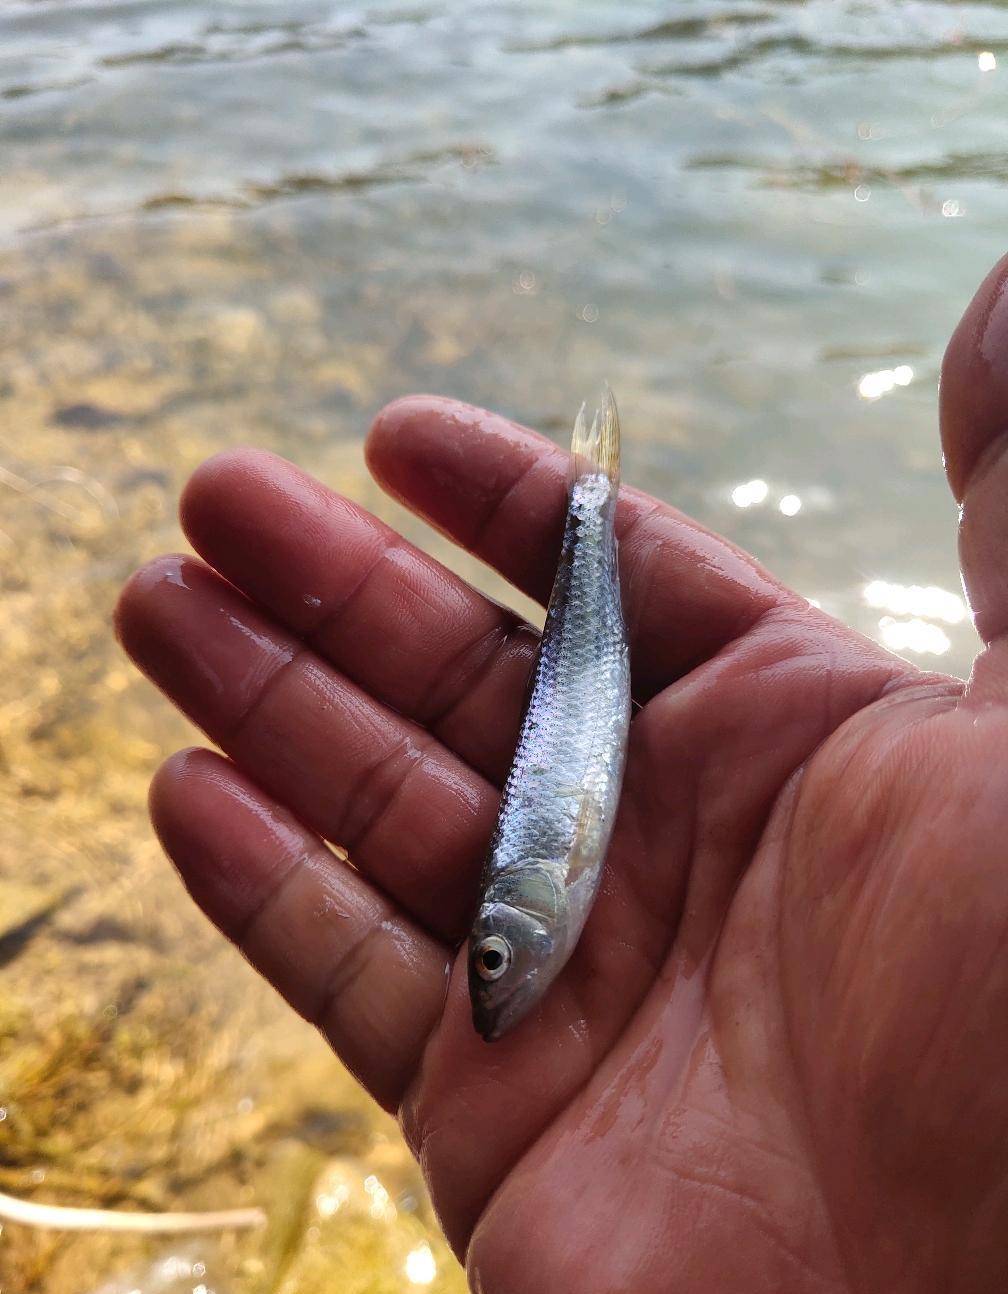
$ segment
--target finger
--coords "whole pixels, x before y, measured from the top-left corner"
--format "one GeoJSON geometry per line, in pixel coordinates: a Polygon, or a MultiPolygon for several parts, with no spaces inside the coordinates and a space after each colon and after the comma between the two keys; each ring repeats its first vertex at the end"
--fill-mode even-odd
{"type": "Polygon", "coordinates": [[[187,750],[169,759],[154,777],[150,798],[152,821],[163,845],[197,904],[303,1017],[319,1026],[349,1069],[385,1107],[394,1110],[418,1065],[427,1038],[441,1016],[449,954],[325,847],[320,840],[224,759],[205,750],[187,750]]]}
{"type": "MultiPolygon", "coordinates": [[[[569,456],[546,439],[499,416],[458,402],[425,395],[399,400],[379,413],[369,437],[366,456],[374,476],[390,493],[496,569],[525,592],[544,603],[551,587],[563,526],[569,456]]],[[[789,596],[752,558],[644,493],[623,488],[617,518],[621,571],[636,696],[642,700],[710,657],[789,596]]]]}
{"type": "Polygon", "coordinates": [[[956,499],[961,501],[972,472],[995,438],[1008,428],[1008,304],[1003,297],[1008,278],[1008,259],[1006,255],[990,272],[979,287],[952,336],[944,356],[940,386],[941,433],[947,474],[956,499]]]}
{"type": "Polygon", "coordinates": [[[181,508],[183,527],[197,551],[233,584],[268,609],[369,694],[426,727],[469,764],[492,779],[503,780],[512,755],[537,638],[530,626],[486,598],[364,510],[271,453],[244,450],[220,454],[197,469],[184,492],[181,508]]]}
{"type": "Polygon", "coordinates": [[[947,473],[954,495],[961,504],[960,553],[964,582],[979,633],[989,643],[1008,629],[1008,435],[1008,258],[1003,259],[987,276],[952,336],[944,357],[940,388],[941,431],[947,473]]]}
{"type": "Polygon", "coordinates": [[[418,920],[441,936],[456,937],[462,930],[473,899],[480,859],[492,828],[498,796],[493,788],[426,733],[373,700],[257,609],[197,559],[163,558],[140,570],[125,587],[116,614],[121,643],[141,669],[260,785],[315,831],[349,850],[356,865],[418,920]]]}

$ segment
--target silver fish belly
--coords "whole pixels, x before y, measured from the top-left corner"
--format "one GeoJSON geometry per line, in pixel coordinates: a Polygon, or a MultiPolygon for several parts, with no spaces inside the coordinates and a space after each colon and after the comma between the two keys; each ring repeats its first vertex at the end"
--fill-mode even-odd
{"type": "Polygon", "coordinates": [[[614,520],[619,478],[619,425],[615,404],[609,391],[589,430],[581,410],[574,431],[568,508],[561,551],[515,757],[503,791],[497,824],[484,867],[481,903],[469,939],[469,981],[475,1029],[489,1042],[501,1036],[533,1008],[565,965],[578,940],[596,894],[618,804],[624,768],[631,706],[628,651],[621,605],[614,520]]]}

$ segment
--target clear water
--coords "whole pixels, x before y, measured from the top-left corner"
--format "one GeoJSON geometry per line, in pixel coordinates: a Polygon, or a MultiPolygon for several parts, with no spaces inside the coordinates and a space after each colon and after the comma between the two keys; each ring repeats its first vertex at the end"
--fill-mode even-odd
{"type": "MultiPolygon", "coordinates": [[[[1005,67],[982,72],[977,58],[1008,36],[1008,10],[997,4],[808,2],[804,3],[330,5],[326,3],[7,5],[2,18],[2,234],[13,266],[52,255],[83,261],[99,246],[120,260],[163,258],[164,280],[153,321],[169,336],[182,317],[228,305],[266,314],[264,326],[283,353],[245,436],[310,461],[319,438],[358,438],[373,407],[409,387],[428,387],[491,405],[560,435],[584,391],[606,374],[620,396],[630,439],[627,475],[753,548],[784,576],[838,614],[878,633],[879,609],[865,606],[862,589],[871,579],[957,589],[950,507],[939,469],[934,410],[939,354],[962,305],[1002,246],[1006,202],[1003,139],[1005,67]],[[221,222],[211,282],[172,293],[173,257],[221,222]],[[324,359],[304,365],[296,326],[269,310],[285,294],[315,318],[324,359]],[[911,368],[912,382],[868,401],[857,394],[864,374],[911,368]],[[768,498],[739,515],[730,490],[753,477],[768,482],[768,498]],[[345,383],[322,376],[326,361],[358,368],[366,350],[369,380],[345,383]],[[778,511],[787,494],[803,505],[793,518],[778,511]]],[[[941,622],[949,643],[944,664],[964,670],[973,646],[970,630],[941,622]]],[[[109,298],[110,311],[137,309],[128,279],[109,298]]],[[[186,396],[199,399],[201,378],[191,375],[186,396]]]]}
{"type": "MultiPolygon", "coordinates": [[[[1008,9],[1004,5],[881,0],[722,0],[670,3],[318,3],[33,3],[6,3],[0,14],[0,572],[14,614],[1,643],[9,669],[0,684],[0,730],[9,819],[50,831],[100,890],[109,864],[93,838],[119,832],[119,862],[147,848],[140,798],[149,766],[187,731],[125,669],[108,639],[106,616],[118,581],[139,558],[178,543],[172,500],[192,465],[223,444],[271,445],[388,516],[360,465],[360,442],[373,411],[405,390],[429,389],[495,407],[564,441],[574,408],[606,376],[619,397],[627,441],[625,475],[748,547],[807,596],[927,665],[966,672],[976,641],[958,597],[954,509],[942,478],[936,426],[936,383],[943,344],[978,281],[1002,251],[1008,208],[1004,132],[1008,62],[1008,9]],[[85,805],[87,840],[73,834],[85,805]]],[[[92,965],[64,948],[59,965],[87,985],[92,965]]],[[[22,848],[5,860],[6,885],[26,885],[22,848]]],[[[47,885],[59,869],[44,852],[37,869],[47,885]]]]}

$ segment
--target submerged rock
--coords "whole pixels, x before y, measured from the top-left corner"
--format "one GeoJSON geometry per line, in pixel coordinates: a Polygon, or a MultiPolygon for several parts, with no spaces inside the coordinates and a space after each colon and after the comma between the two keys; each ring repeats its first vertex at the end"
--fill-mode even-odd
{"type": "Polygon", "coordinates": [[[124,416],[115,410],[86,402],[80,402],[59,407],[54,411],[52,420],[57,426],[81,430],[100,430],[119,425],[124,421],[124,416]]]}

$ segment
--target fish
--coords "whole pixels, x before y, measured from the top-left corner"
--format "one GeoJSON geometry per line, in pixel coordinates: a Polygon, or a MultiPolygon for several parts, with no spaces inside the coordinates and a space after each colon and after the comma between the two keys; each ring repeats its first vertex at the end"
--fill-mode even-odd
{"type": "Polygon", "coordinates": [[[486,1042],[497,1040],[533,1011],[567,962],[580,937],[598,889],[621,792],[631,713],[629,648],[621,601],[615,516],[620,474],[620,423],[614,396],[607,386],[589,427],[582,405],[573,428],[566,517],[560,553],[514,757],[503,790],[495,828],[484,863],[480,899],[468,942],[468,978],[474,1027],[486,1042]]]}

